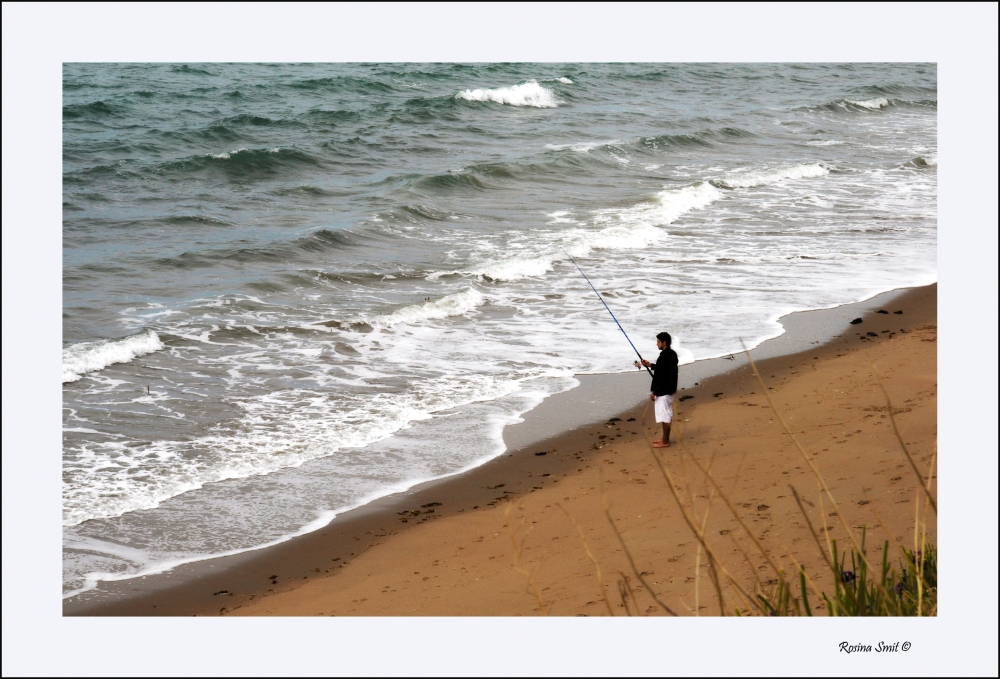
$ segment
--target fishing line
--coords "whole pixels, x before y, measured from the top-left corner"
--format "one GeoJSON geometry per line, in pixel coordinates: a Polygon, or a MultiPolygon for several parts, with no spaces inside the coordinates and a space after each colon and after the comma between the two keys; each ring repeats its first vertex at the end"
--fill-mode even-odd
{"type": "MultiPolygon", "coordinates": [[[[564,253],[575,266],[593,290],[607,310],[639,358],[641,363],[643,359],[633,343],[599,292],[579,266],[571,256],[563,249],[564,253]]],[[[646,365],[647,372],[652,376],[652,370],[646,365]]]]}

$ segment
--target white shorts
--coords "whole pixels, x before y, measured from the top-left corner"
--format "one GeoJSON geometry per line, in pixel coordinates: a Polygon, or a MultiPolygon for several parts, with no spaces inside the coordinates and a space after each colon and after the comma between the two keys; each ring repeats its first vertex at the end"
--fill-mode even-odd
{"type": "Polygon", "coordinates": [[[665,395],[656,397],[655,402],[655,418],[657,423],[664,423],[671,424],[673,417],[673,395],[665,395]]]}

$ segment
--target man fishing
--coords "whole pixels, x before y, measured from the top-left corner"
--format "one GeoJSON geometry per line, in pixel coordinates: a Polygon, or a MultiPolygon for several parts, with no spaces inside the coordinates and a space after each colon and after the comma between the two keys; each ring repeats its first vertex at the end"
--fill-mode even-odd
{"type": "MultiPolygon", "coordinates": [[[[653,441],[653,448],[665,448],[670,446],[669,437],[673,415],[673,397],[677,390],[678,376],[678,358],[676,352],[671,349],[672,337],[666,332],[661,332],[656,337],[656,344],[661,353],[654,365],[645,359],[641,359],[641,365],[652,371],[653,375],[651,386],[650,400],[654,402],[655,418],[657,422],[662,424],[663,435],[661,439],[653,441]]],[[[640,361],[635,361],[636,368],[640,366],[640,361]]]]}
{"type": "Polygon", "coordinates": [[[600,293],[573,258],[564,250],[567,257],[575,266],[600,300],[640,360],[634,362],[635,367],[643,366],[652,377],[652,381],[650,399],[654,401],[656,421],[662,424],[663,432],[662,439],[653,442],[653,448],[669,448],[669,436],[673,413],[673,396],[676,392],[678,379],[678,356],[671,348],[671,336],[666,332],[659,333],[656,338],[657,346],[661,351],[655,366],[642,357],[600,293]]]}

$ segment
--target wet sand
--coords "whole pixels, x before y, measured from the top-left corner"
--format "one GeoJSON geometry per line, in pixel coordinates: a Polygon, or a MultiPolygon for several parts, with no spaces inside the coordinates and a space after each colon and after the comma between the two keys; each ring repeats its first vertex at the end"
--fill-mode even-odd
{"type": "MultiPolygon", "coordinates": [[[[648,386],[648,376],[637,374],[581,377],[581,387],[549,399],[504,434],[511,451],[480,468],[381,500],[337,518],[325,528],[270,548],[181,567],[169,573],[104,585],[94,597],[63,602],[66,615],[538,615],[592,615],[665,614],[636,578],[604,512],[604,500],[645,581],[675,614],[719,614],[719,605],[707,577],[706,562],[654,462],[644,434],[657,429],[640,399],[648,386]],[[624,605],[617,584],[626,576],[634,594],[624,605]],[[606,603],[587,549],[599,563],[608,596],[606,603]]],[[[781,319],[789,332],[755,350],[763,378],[807,450],[814,455],[849,525],[859,538],[862,524],[870,527],[868,545],[879,546],[884,537],[911,546],[918,482],[893,435],[871,365],[875,362],[890,394],[905,441],[924,470],[936,448],[936,284],[829,310],[806,312],[781,319]],[[856,313],[864,323],[846,324],[856,313]]],[[[691,497],[701,517],[709,503],[710,489],[686,454],[708,465],[747,525],[789,573],[797,561],[821,579],[819,551],[792,496],[791,485],[805,498],[812,523],[819,528],[832,509],[819,501],[815,479],[767,406],[760,387],[740,355],[683,367],[673,446],[662,457],[685,498],[691,497]]],[[[710,543],[735,578],[752,588],[756,572],[767,587],[768,571],[726,506],[715,500],[705,526],[710,543]]],[[[847,536],[843,525],[830,523],[827,534],[845,544],[847,536]]],[[[936,541],[934,515],[928,515],[930,540],[936,541]]],[[[728,585],[722,589],[728,603],[734,596],[728,585]]]]}

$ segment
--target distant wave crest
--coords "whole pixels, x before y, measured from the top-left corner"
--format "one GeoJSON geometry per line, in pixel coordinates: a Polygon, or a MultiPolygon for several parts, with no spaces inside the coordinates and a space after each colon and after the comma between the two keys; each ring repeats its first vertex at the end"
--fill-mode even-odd
{"type": "Polygon", "coordinates": [[[620,140],[608,140],[606,141],[584,142],[561,144],[546,144],[545,148],[549,150],[556,150],[554,151],[569,149],[581,153],[586,153],[591,150],[610,145],[619,144],[620,140]]]}
{"type": "Polygon", "coordinates": [[[425,321],[433,320],[462,315],[471,311],[485,302],[484,296],[474,288],[470,287],[460,292],[444,296],[436,300],[429,300],[420,304],[405,306],[389,314],[372,317],[366,317],[353,321],[367,324],[376,327],[388,328],[400,324],[418,324],[425,321]]]}
{"type": "Polygon", "coordinates": [[[721,178],[710,180],[714,186],[727,189],[748,188],[775,183],[782,180],[820,177],[829,174],[829,170],[818,163],[797,165],[778,169],[769,169],[749,170],[741,172],[732,172],[721,178]]]}
{"type": "Polygon", "coordinates": [[[877,97],[872,99],[862,100],[847,100],[847,103],[864,108],[872,110],[878,110],[886,107],[889,105],[889,101],[883,97],[877,97]]]}
{"type": "Polygon", "coordinates": [[[150,329],[138,334],[115,340],[105,340],[94,342],[86,342],[73,345],[63,350],[62,362],[63,368],[63,383],[78,381],[84,374],[101,370],[113,364],[127,363],[138,357],[164,349],[164,345],[156,333],[150,329]]]}
{"type": "Polygon", "coordinates": [[[515,106],[523,106],[543,108],[555,108],[559,104],[552,91],[542,86],[534,79],[519,85],[489,89],[483,89],[465,90],[455,95],[457,99],[478,102],[491,102],[515,106]]]}

